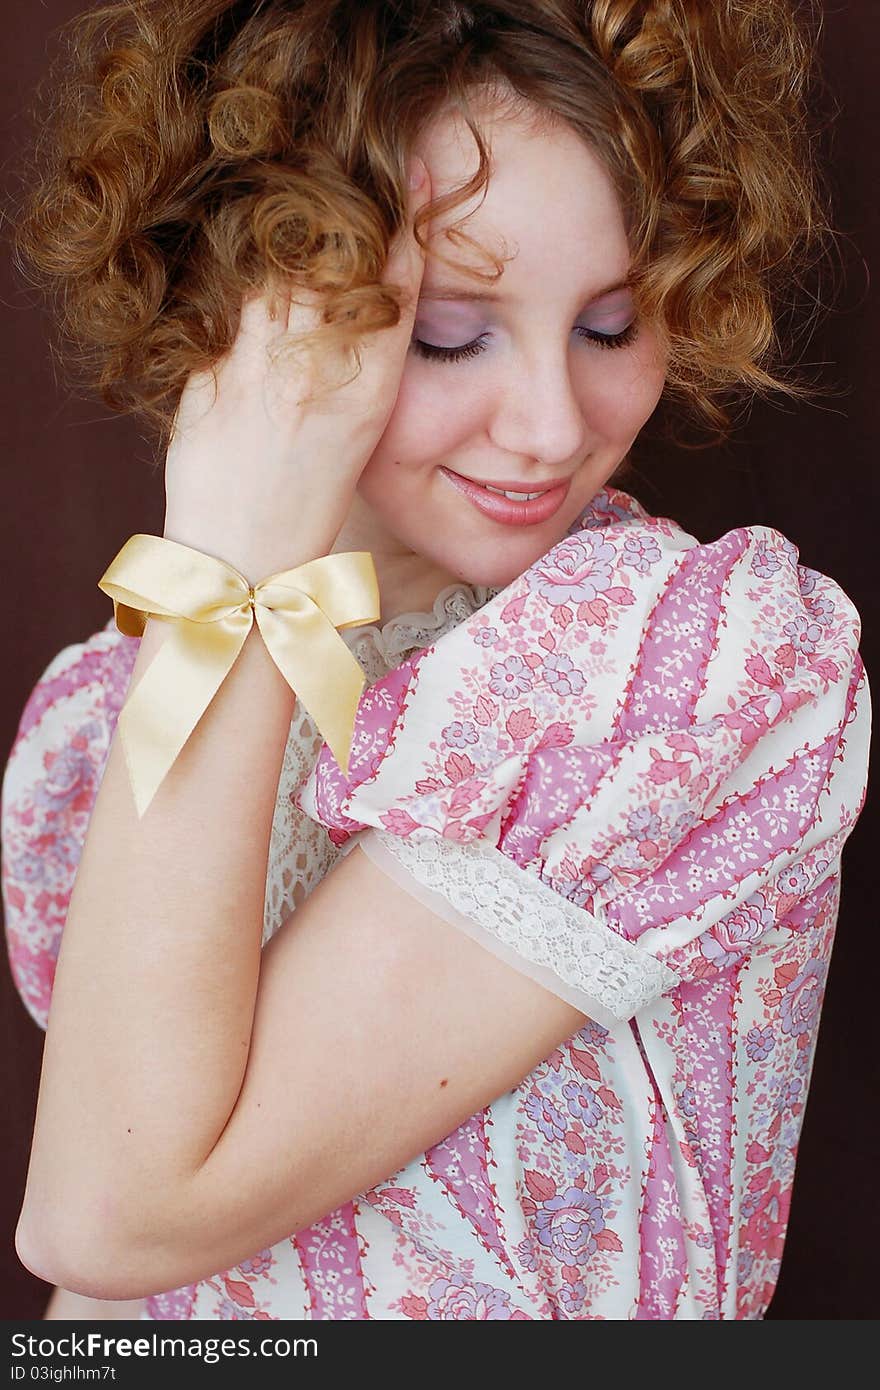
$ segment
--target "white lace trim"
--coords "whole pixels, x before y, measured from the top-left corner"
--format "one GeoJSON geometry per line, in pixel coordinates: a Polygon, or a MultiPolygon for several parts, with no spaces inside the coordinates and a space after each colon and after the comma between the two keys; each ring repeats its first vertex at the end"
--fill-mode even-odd
{"type": "Polygon", "coordinates": [[[269,850],[264,908],[263,945],[271,938],[285,920],[308,896],[334,865],[339,854],[326,829],[299,809],[293,798],[310,774],[324,741],[309,714],[298,699],[295,704],[280,776],[269,850]]]}
{"type": "Polygon", "coordinates": [[[416,842],[372,827],[349,840],[341,852],[346,853],[358,843],[376,864],[444,919],[461,928],[474,939],[606,1027],[627,1020],[681,982],[677,974],[640,947],[617,936],[601,919],[566,900],[527,869],[522,869],[486,840],[464,844],[437,836],[416,842]]]}
{"type": "MultiPolygon", "coordinates": [[[[293,713],[279,783],[269,851],[264,909],[263,945],[330,871],[340,854],[325,828],[297,808],[294,798],[310,775],[324,742],[308,713],[297,699],[293,713]]],[[[380,626],[364,625],[340,631],[363,671],[370,686],[399,664],[410,650],[424,647],[481,607],[497,591],[459,581],[439,591],[431,612],[403,612],[380,626]]]]}
{"type": "Polygon", "coordinates": [[[341,634],[360,659],[366,656],[368,665],[376,668],[377,678],[398,665],[411,650],[427,647],[449,628],[469,617],[501,590],[473,585],[460,581],[441,589],[435,599],[431,612],[411,611],[400,613],[382,625],[366,624],[343,630],[341,634]],[[376,660],[369,660],[374,652],[376,660]]]}

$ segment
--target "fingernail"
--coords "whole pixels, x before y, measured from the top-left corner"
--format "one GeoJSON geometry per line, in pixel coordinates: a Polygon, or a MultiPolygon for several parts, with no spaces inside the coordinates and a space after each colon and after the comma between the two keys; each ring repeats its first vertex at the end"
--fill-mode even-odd
{"type": "Polygon", "coordinates": [[[415,156],[410,162],[408,168],[408,182],[410,190],[414,191],[420,187],[424,181],[426,173],[426,167],[422,160],[415,156]]]}

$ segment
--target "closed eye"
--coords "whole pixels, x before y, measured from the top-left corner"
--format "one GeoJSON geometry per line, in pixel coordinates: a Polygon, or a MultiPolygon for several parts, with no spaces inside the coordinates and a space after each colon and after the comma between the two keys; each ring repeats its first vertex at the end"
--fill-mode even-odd
{"type": "MultiPolygon", "coordinates": [[[[458,362],[481,354],[488,346],[488,335],[484,334],[469,343],[460,346],[449,348],[426,343],[416,338],[412,339],[412,345],[417,355],[427,360],[445,362],[458,362]]],[[[584,339],[603,349],[626,347],[634,341],[638,333],[637,320],[633,320],[624,330],[616,334],[606,334],[578,326],[574,331],[584,339]]]]}

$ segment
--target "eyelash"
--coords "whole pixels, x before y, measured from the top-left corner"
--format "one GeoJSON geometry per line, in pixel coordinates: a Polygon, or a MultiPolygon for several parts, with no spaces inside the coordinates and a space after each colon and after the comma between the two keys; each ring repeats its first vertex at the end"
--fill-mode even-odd
{"type": "MultiPolygon", "coordinates": [[[[445,348],[423,342],[415,337],[412,341],[416,354],[430,361],[455,362],[480,355],[485,349],[485,335],[469,343],[455,348],[445,348]]],[[[634,341],[637,334],[637,321],[634,320],[626,329],[615,335],[601,334],[589,329],[581,328],[574,329],[584,339],[594,343],[603,349],[613,349],[625,347],[634,341]]]]}

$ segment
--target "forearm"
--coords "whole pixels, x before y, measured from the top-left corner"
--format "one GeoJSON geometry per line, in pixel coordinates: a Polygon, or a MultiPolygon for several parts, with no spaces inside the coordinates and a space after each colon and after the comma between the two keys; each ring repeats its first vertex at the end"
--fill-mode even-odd
{"type": "Polygon", "coordinates": [[[139,1319],[144,1307],[144,1299],[128,1300],[101,1300],[88,1298],[56,1286],[48,1302],[42,1320],[78,1320],[87,1321],[128,1320],[139,1319]]]}
{"type": "MultiPolygon", "coordinates": [[[[161,785],[143,820],[137,818],[120,739],[115,735],[90,824],[67,917],[53,991],[22,1224],[43,1250],[71,1211],[84,1212],[103,1234],[140,1220],[147,1228],[169,1187],[189,1183],[213,1147],[236,1103],[247,1064],[259,972],[267,859],[280,770],[295,699],[254,625],[236,662],[161,785]]],[[[132,689],[161,645],[171,625],[150,619],[134,666],[132,689]]]]}

